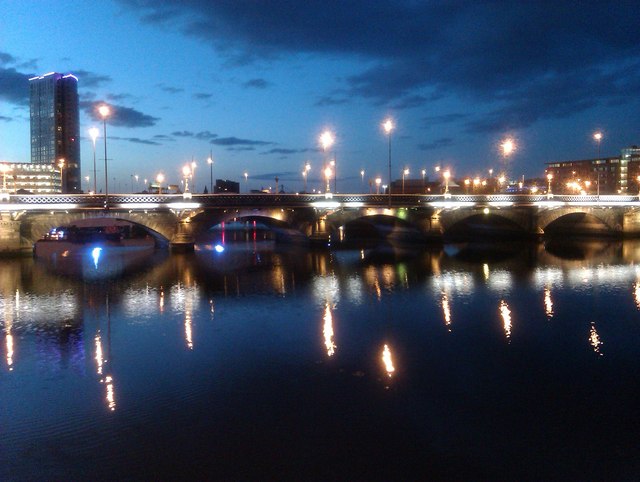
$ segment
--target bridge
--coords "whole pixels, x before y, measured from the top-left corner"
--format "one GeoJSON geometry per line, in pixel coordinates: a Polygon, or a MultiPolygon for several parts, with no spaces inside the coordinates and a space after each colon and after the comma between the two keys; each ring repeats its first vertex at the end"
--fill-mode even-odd
{"type": "Polygon", "coordinates": [[[282,240],[309,241],[348,240],[363,234],[397,241],[438,239],[470,233],[487,233],[536,237],[554,233],[593,233],[617,236],[640,236],[640,198],[632,195],[529,195],[507,194],[482,195],[320,194],[188,194],[172,195],[145,194],[73,195],[0,195],[0,254],[32,253],[33,244],[52,228],[98,218],[116,218],[140,225],[161,243],[176,249],[192,248],[196,238],[214,226],[235,221],[259,221],[277,232],[282,240]]]}

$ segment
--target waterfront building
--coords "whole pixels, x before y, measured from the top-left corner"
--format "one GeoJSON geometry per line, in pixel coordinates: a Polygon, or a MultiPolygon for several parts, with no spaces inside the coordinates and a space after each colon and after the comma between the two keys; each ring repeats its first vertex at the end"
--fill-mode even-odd
{"type": "Polygon", "coordinates": [[[588,194],[620,194],[637,190],[640,185],[638,178],[640,174],[640,148],[633,146],[621,150],[621,156],[604,157],[593,159],[562,161],[546,163],[545,175],[553,175],[551,182],[552,191],[557,193],[584,192],[588,194]]]}
{"type": "Polygon", "coordinates": [[[31,160],[32,164],[54,166],[55,169],[63,169],[61,192],[76,193],[81,193],[80,148],[79,107],[77,85],[77,78],[71,74],[63,74],[53,72],[40,76],[30,78],[30,120],[31,142],[31,160]]]}
{"type": "Polygon", "coordinates": [[[12,163],[0,163],[0,186],[3,193],[24,194],[50,194],[62,192],[62,184],[61,180],[60,169],[52,164],[12,163]]]}
{"type": "Polygon", "coordinates": [[[214,193],[234,193],[236,194],[240,192],[240,185],[238,182],[227,180],[217,179],[214,188],[214,193]]]}

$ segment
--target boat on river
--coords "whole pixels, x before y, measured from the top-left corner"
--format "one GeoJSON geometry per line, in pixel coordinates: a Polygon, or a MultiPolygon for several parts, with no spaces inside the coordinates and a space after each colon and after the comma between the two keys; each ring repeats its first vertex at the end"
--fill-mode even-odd
{"type": "Polygon", "coordinates": [[[35,243],[34,250],[35,257],[45,257],[53,255],[69,256],[95,252],[97,248],[103,251],[124,252],[150,250],[155,249],[155,239],[143,229],[130,223],[114,221],[101,224],[81,225],[74,224],[67,226],[54,227],[42,238],[35,243]]]}

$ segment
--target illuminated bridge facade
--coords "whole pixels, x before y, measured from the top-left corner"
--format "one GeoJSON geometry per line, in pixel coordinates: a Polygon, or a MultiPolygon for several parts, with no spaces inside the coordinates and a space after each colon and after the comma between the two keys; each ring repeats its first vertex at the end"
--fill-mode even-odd
{"type": "Polygon", "coordinates": [[[536,237],[554,232],[583,234],[588,232],[616,236],[640,236],[640,201],[638,196],[528,195],[391,195],[349,194],[322,195],[318,194],[222,194],[185,196],[177,195],[114,194],[107,197],[103,195],[4,195],[0,200],[0,253],[30,253],[34,243],[52,228],[94,218],[116,218],[135,223],[145,228],[160,241],[174,247],[190,247],[200,234],[222,223],[257,220],[278,232],[279,239],[302,241],[347,240],[362,233],[393,241],[441,239],[448,236],[487,233],[536,237]]]}

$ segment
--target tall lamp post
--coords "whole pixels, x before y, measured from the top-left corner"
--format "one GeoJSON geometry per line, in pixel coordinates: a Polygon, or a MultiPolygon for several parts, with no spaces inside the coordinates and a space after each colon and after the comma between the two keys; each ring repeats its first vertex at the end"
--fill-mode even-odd
{"type": "Polygon", "coordinates": [[[391,119],[387,119],[383,124],[384,131],[387,135],[388,139],[388,177],[389,181],[388,190],[388,206],[391,207],[391,133],[394,128],[394,125],[391,119]]]}
{"type": "Polygon", "coordinates": [[[64,193],[64,184],[63,169],[65,164],[65,160],[66,159],[62,158],[60,160],[59,158],[58,166],[60,169],[60,175],[61,189],[61,193],[64,193]]]}
{"type": "Polygon", "coordinates": [[[552,173],[548,173],[546,177],[547,177],[548,183],[548,187],[547,194],[550,198],[552,196],[552,192],[551,183],[553,178],[553,174],[552,173]]]}
{"type": "Polygon", "coordinates": [[[210,166],[210,194],[213,194],[213,165],[214,161],[213,160],[212,153],[210,153],[210,155],[208,159],[207,158],[207,162],[210,166]]]}
{"type": "Polygon", "coordinates": [[[378,176],[375,180],[376,188],[376,194],[380,194],[380,187],[382,179],[379,177],[378,176]]]}
{"type": "Polygon", "coordinates": [[[422,169],[421,173],[422,175],[422,192],[424,195],[425,191],[425,183],[426,169],[422,169]]]}
{"type": "Polygon", "coordinates": [[[444,170],[443,176],[445,180],[445,190],[444,195],[445,197],[449,197],[450,196],[449,189],[449,184],[450,172],[451,171],[447,170],[445,172],[444,170]]]}
{"type": "Polygon", "coordinates": [[[406,177],[409,173],[409,169],[405,168],[402,173],[402,194],[405,194],[405,175],[406,177]]]}
{"type": "Polygon", "coordinates": [[[599,131],[595,133],[594,133],[593,137],[597,144],[598,161],[596,169],[597,169],[597,195],[599,199],[600,191],[600,168],[599,164],[600,158],[600,149],[601,141],[603,137],[603,134],[599,131]]]}
{"type": "Polygon", "coordinates": [[[104,144],[104,156],[105,178],[105,209],[108,209],[108,182],[107,149],[107,137],[106,120],[111,112],[109,106],[103,103],[98,109],[99,114],[101,115],[103,120],[104,144]]]}
{"type": "Polygon", "coordinates": [[[165,176],[161,173],[160,173],[156,176],[156,180],[158,184],[158,194],[162,194],[162,184],[165,179],[165,176]]]}
{"type": "Polygon", "coordinates": [[[184,191],[185,193],[189,192],[189,186],[188,181],[189,183],[189,177],[191,176],[192,172],[192,171],[189,165],[185,165],[184,167],[183,165],[182,171],[184,178],[184,183],[185,187],[184,191]]]}
{"type": "MultiPolygon", "coordinates": [[[[324,173],[327,178],[326,193],[330,192],[330,185],[329,181],[330,173],[328,176],[327,173],[331,171],[331,168],[327,166],[326,153],[327,149],[328,149],[334,144],[335,140],[334,135],[328,130],[323,132],[320,136],[320,144],[322,145],[325,164],[325,168],[324,173]]],[[[335,190],[335,184],[334,187],[335,190]]]]}
{"type": "Polygon", "coordinates": [[[248,186],[248,172],[246,171],[244,172],[245,184],[245,188],[248,194],[249,191],[248,186]]]}
{"type": "Polygon", "coordinates": [[[96,159],[96,141],[99,134],[99,129],[95,127],[89,128],[89,134],[92,140],[93,150],[93,166],[94,194],[97,192],[96,159]]]}
{"type": "Polygon", "coordinates": [[[361,176],[361,189],[364,193],[364,179],[365,171],[363,168],[360,172],[361,176]]]}

